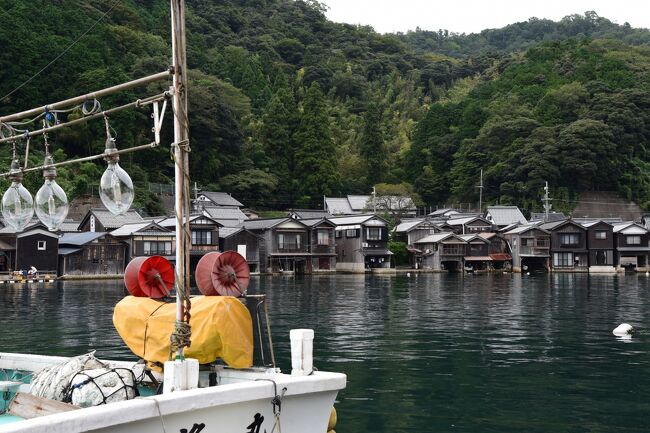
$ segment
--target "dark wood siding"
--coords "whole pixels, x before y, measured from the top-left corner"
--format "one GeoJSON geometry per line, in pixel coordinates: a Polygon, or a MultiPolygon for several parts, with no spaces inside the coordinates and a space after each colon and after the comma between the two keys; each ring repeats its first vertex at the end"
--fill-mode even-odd
{"type": "Polygon", "coordinates": [[[41,233],[35,233],[32,235],[28,235],[17,238],[16,245],[16,270],[26,269],[27,271],[32,265],[40,271],[58,271],[58,238],[49,236],[41,233]],[[45,242],[45,248],[41,250],[38,249],[39,242],[45,242]]]}

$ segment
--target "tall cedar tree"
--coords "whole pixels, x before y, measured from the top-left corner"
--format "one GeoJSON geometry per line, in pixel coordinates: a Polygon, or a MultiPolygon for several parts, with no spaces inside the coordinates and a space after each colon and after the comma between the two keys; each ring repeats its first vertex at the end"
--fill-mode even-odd
{"type": "Polygon", "coordinates": [[[364,116],[364,126],[363,133],[360,145],[360,154],[366,163],[367,173],[367,181],[370,187],[381,182],[386,168],[387,157],[382,128],[382,112],[378,104],[371,103],[368,108],[364,116]]]}
{"type": "Polygon", "coordinates": [[[270,101],[262,118],[260,137],[266,154],[269,171],[281,180],[277,193],[286,205],[293,205],[296,197],[295,186],[289,181],[295,177],[295,155],[297,146],[294,137],[300,121],[298,110],[292,91],[284,87],[280,87],[270,101]]]}
{"type": "Polygon", "coordinates": [[[295,136],[297,144],[295,178],[300,179],[301,205],[314,205],[319,202],[323,195],[329,195],[338,194],[340,182],[336,154],[336,147],[331,135],[327,106],[319,85],[314,81],[307,91],[303,105],[303,109],[298,130],[295,136]]]}

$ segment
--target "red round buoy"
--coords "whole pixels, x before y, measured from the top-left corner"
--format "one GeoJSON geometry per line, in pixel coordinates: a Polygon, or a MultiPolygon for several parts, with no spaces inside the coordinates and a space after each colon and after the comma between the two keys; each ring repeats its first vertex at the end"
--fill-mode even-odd
{"type": "Polygon", "coordinates": [[[236,252],[232,251],[226,251],[216,258],[212,271],[212,283],[214,288],[219,295],[226,296],[234,296],[239,297],[245,294],[250,281],[250,272],[248,264],[245,258],[236,252]]]}
{"type": "Polygon", "coordinates": [[[140,289],[138,278],[138,275],[141,264],[148,258],[146,257],[136,257],[129,262],[125,270],[124,277],[124,282],[127,289],[131,295],[138,297],[146,297],[145,293],[140,289]]]}
{"type": "Polygon", "coordinates": [[[218,295],[212,282],[212,272],[214,267],[214,263],[221,254],[220,252],[209,252],[202,257],[199,261],[196,268],[195,275],[196,284],[198,288],[203,295],[210,296],[218,295]]]}
{"type": "Polygon", "coordinates": [[[151,256],[149,257],[138,257],[132,260],[126,268],[124,280],[128,291],[134,296],[142,297],[159,298],[166,297],[174,286],[175,278],[174,268],[168,260],[161,256],[151,256]]]}

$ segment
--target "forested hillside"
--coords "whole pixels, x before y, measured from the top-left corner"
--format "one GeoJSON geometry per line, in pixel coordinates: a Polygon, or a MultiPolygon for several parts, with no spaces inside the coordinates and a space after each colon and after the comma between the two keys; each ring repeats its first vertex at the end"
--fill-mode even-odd
{"type": "MultiPolygon", "coordinates": [[[[519,204],[530,209],[537,205],[540,185],[547,179],[561,200],[585,189],[615,189],[650,206],[650,178],[646,175],[648,132],[648,32],[614,24],[593,14],[568,18],[559,24],[537,19],[472,36],[418,31],[404,35],[379,35],[370,28],[328,22],[322,4],[315,1],[271,0],[188,0],[188,61],[190,69],[191,178],[204,188],[228,190],[249,205],[269,209],[321,205],[322,195],[368,193],[374,184],[410,182],[428,205],[452,201],[477,201],[478,172],[485,169],[485,201],[519,204]],[[539,42],[577,36],[569,41],[539,42]]],[[[0,16],[7,25],[0,27],[0,112],[4,114],[167,69],[170,58],[168,8],[166,0],[57,0],[0,0],[0,16]],[[108,15],[38,77],[5,98],[86,31],[110,8],[108,15]]],[[[138,205],[153,213],[161,211],[155,196],[146,192],[148,182],[171,182],[172,165],[166,148],[122,158],[138,187],[138,205]]],[[[94,124],[50,136],[60,155],[84,155],[104,148],[103,124],[94,124]]],[[[137,111],[110,118],[120,146],[146,143],[151,125],[145,112],[137,111]]],[[[102,167],[91,163],[61,171],[61,182],[73,195],[85,193],[88,185],[98,182],[102,167]]],[[[100,101],[106,108],[144,95],[134,91],[100,101]]],[[[0,163],[8,166],[9,148],[0,149],[0,163]]],[[[33,175],[25,183],[39,184],[39,176],[33,175]]]]}

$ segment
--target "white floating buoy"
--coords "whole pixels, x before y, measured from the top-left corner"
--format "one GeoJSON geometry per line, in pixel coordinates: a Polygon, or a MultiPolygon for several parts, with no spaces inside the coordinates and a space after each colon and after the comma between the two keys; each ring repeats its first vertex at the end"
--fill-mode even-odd
{"type": "Polygon", "coordinates": [[[646,271],[645,274],[646,276],[650,276],[650,272],[646,271]]]}
{"type": "Polygon", "coordinates": [[[410,272],[407,272],[406,276],[407,274],[407,277],[409,277],[411,276],[410,272]]]}
{"type": "Polygon", "coordinates": [[[530,272],[527,272],[526,275],[530,275],[530,272]]]}
{"type": "Polygon", "coordinates": [[[613,334],[619,336],[625,336],[633,334],[635,330],[634,329],[630,324],[624,323],[622,324],[621,324],[612,331],[613,334]]]}

